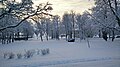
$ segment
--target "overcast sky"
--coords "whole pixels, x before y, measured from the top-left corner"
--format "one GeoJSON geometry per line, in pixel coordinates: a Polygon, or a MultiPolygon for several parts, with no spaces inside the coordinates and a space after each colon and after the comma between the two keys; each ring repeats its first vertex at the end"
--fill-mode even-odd
{"type": "Polygon", "coordinates": [[[53,5],[52,4],[53,9],[54,10],[50,12],[55,15],[57,14],[60,15],[64,14],[64,12],[73,10],[77,13],[81,13],[81,15],[83,11],[87,10],[87,9],[92,7],[94,5],[94,1],[92,0],[33,0],[35,3],[36,4],[43,2],[43,3],[48,2],[52,3],[53,5]]]}
{"type": "Polygon", "coordinates": [[[50,12],[55,15],[58,14],[56,15],[60,15],[64,14],[64,12],[73,10],[77,13],[81,13],[81,15],[83,11],[87,10],[87,9],[92,7],[94,5],[94,1],[92,0],[34,0],[35,4],[42,3],[40,2],[46,3],[44,2],[49,2],[53,4],[52,7],[53,7],[53,11],[50,12]]]}

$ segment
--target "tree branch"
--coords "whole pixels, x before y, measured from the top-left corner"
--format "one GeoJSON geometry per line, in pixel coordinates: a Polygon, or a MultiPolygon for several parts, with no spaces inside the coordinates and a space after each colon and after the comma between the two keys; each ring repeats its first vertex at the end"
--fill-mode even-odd
{"type": "MultiPolygon", "coordinates": [[[[29,15],[23,19],[15,25],[5,26],[7,27],[0,28],[0,31],[2,31],[9,28],[14,28],[18,26],[24,21],[27,19],[36,15],[41,15],[42,14],[51,16],[53,15],[43,12],[50,9],[46,9],[47,5],[51,5],[47,2],[47,3],[42,9],[38,7],[35,12],[36,13],[34,13],[31,15],[29,15]],[[39,11],[39,9],[40,9],[40,10],[39,11]]],[[[7,13],[5,13],[1,15],[0,16],[3,16],[7,13]]]]}
{"type": "Polygon", "coordinates": [[[112,6],[110,0],[108,0],[109,6],[112,12],[116,18],[117,22],[120,28],[120,19],[116,13],[112,8],[112,6]]]}
{"type": "Polygon", "coordinates": [[[109,27],[103,24],[92,15],[90,13],[89,16],[90,16],[98,23],[106,28],[111,29],[113,29],[119,32],[120,32],[120,30],[117,29],[113,27],[109,27]]]}

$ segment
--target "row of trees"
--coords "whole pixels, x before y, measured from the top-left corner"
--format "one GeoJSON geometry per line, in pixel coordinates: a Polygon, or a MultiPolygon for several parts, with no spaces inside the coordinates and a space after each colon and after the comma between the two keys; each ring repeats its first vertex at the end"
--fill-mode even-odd
{"type": "Polygon", "coordinates": [[[38,17],[37,20],[38,18],[37,22],[34,18],[32,19],[36,22],[35,29],[35,33],[36,35],[41,37],[41,40],[42,42],[43,40],[42,36],[43,37],[44,36],[46,36],[47,41],[48,40],[50,36],[52,38],[50,39],[55,39],[59,40],[60,38],[59,39],[60,35],[62,38],[62,36],[66,37],[66,40],[73,39],[77,38],[76,37],[81,39],[85,39],[87,37],[93,37],[95,33],[95,29],[96,25],[94,25],[93,20],[89,15],[87,12],[83,12],[85,13],[82,15],[78,14],[74,14],[76,13],[72,11],[69,13],[65,13],[61,19],[58,15],[46,18],[47,17],[43,17],[39,19],[38,17]]]}
{"type": "MultiPolygon", "coordinates": [[[[95,5],[94,7],[90,9],[92,13],[90,13],[86,11],[82,14],[84,15],[77,14],[76,15],[74,11],[72,11],[69,13],[65,13],[62,18],[59,24],[55,26],[59,26],[59,31],[56,32],[59,32],[59,35],[64,34],[65,34],[66,38],[66,40],[73,38],[78,37],[81,39],[86,39],[84,38],[92,37],[96,35],[99,35],[99,37],[103,37],[107,42],[108,36],[108,34],[110,39],[111,37],[113,42],[115,38],[115,35],[119,35],[120,33],[120,1],[118,0],[95,0],[95,5]]],[[[56,27],[54,27],[53,32],[55,28],[56,30],[56,27]]],[[[56,35],[55,32],[54,35],[56,35]]]]}
{"type": "Polygon", "coordinates": [[[110,38],[112,35],[112,41],[114,40],[115,36],[115,34],[118,34],[120,30],[120,15],[119,10],[120,12],[120,5],[119,7],[120,1],[118,0],[95,0],[95,6],[89,10],[93,11],[92,12],[91,15],[89,12],[85,11],[82,15],[78,14],[77,14],[73,11],[72,11],[69,13],[65,12],[63,16],[61,19],[59,15],[54,16],[48,13],[49,10],[52,10],[51,4],[49,3],[44,4],[40,4],[34,8],[33,9],[33,4],[32,0],[21,0],[21,2],[18,2],[14,0],[8,1],[10,0],[1,0],[0,2],[3,7],[1,8],[0,9],[0,33],[2,42],[4,43],[4,41],[11,42],[16,35],[18,38],[21,33],[25,35],[27,37],[32,36],[34,33],[41,38],[41,41],[43,41],[43,36],[45,36],[47,40],[51,37],[51,39],[59,39],[60,36],[65,36],[67,41],[68,40],[70,39],[74,39],[77,37],[81,39],[79,40],[83,39],[97,35],[99,35],[99,37],[103,37],[106,41],[108,33],[110,38]],[[31,21],[35,22],[35,25],[32,24],[31,21]]]}
{"type": "Polygon", "coordinates": [[[48,41],[49,37],[51,37],[51,39],[58,39],[59,41],[59,36],[60,32],[59,34],[60,28],[60,22],[61,24],[60,17],[58,15],[51,17],[49,17],[45,18],[47,17],[37,18],[39,20],[37,21],[34,19],[32,20],[36,22],[35,27],[35,33],[37,36],[38,38],[40,36],[42,42],[43,40],[43,36],[45,36],[48,41]]]}
{"type": "Polygon", "coordinates": [[[64,34],[66,34],[66,38],[69,38],[65,40],[68,40],[70,38],[71,39],[72,38],[79,37],[80,39],[84,39],[88,37],[93,37],[94,36],[96,31],[95,30],[96,25],[94,25],[93,20],[89,15],[90,14],[86,11],[82,14],[84,15],[76,14],[72,11],[70,12],[72,13],[65,13],[63,16],[63,20],[62,18],[63,22],[62,20],[63,24],[63,25],[65,28],[66,33],[64,34]]]}
{"type": "Polygon", "coordinates": [[[109,15],[105,15],[103,14],[104,12],[103,10],[99,11],[96,9],[98,9],[97,5],[91,9],[92,11],[91,15],[89,12],[85,11],[82,15],[78,14],[75,14],[74,10],[69,13],[64,13],[63,17],[61,19],[58,15],[46,18],[45,16],[39,19],[39,17],[37,22],[35,19],[33,19],[36,23],[36,32],[37,36],[39,33],[42,41],[43,41],[43,38],[41,38],[45,35],[47,40],[48,40],[50,36],[52,40],[53,38],[54,40],[54,38],[59,40],[60,35],[61,36],[65,36],[66,38],[66,40],[78,38],[80,38],[80,40],[95,36],[95,35],[99,35],[99,37],[103,37],[106,41],[107,39],[108,34],[110,39],[112,36],[112,41],[114,40],[115,36],[115,34],[119,34],[120,33],[119,30],[119,26],[116,20],[116,17],[111,13],[106,13],[109,15]]]}
{"type": "Polygon", "coordinates": [[[64,14],[63,17],[62,21],[64,26],[65,26],[66,36],[67,39],[68,34],[71,39],[72,37],[75,38],[76,34],[77,36],[76,31],[80,32],[79,33],[79,37],[80,39],[84,39],[86,38],[96,36],[94,35],[99,35],[99,37],[103,37],[107,42],[108,36],[108,34],[110,39],[111,37],[113,42],[115,38],[115,35],[119,35],[120,33],[120,1],[118,0],[95,0],[95,5],[94,7],[90,9],[92,13],[90,13],[86,11],[82,14],[84,15],[76,14],[72,11],[72,12],[68,14],[69,13],[64,14]]]}

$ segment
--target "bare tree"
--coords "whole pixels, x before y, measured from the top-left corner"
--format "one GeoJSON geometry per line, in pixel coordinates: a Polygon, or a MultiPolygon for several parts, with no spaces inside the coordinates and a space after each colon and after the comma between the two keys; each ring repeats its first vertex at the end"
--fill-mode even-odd
{"type": "Polygon", "coordinates": [[[72,25],[73,37],[75,40],[75,13],[72,9],[71,13],[72,19],[71,17],[72,21],[72,25]]]}
{"type": "Polygon", "coordinates": [[[4,12],[0,15],[0,18],[4,18],[5,15],[10,15],[19,19],[21,20],[16,24],[10,25],[3,27],[0,28],[0,31],[2,31],[9,28],[14,28],[18,26],[26,20],[37,15],[48,15],[52,16],[52,15],[47,13],[47,11],[52,10],[52,7],[50,6],[51,4],[47,2],[46,4],[40,4],[36,7],[38,8],[33,8],[32,6],[33,2],[31,0],[27,1],[22,0],[22,1],[23,2],[19,3],[14,0],[15,1],[2,1],[4,6],[7,6],[4,8],[4,12]]]}
{"type": "Polygon", "coordinates": [[[53,33],[52,34],[53,36],[51,37],[55,38],[59,40],[59,28],[60,18],[57,14],[56,16],[54,16],[52,20],[54,21],[52,21],[53,23],[53,29],[52,27],[53,33]]]}
{"type": "MultiPolygon", "coordinates": [[[[110,34],[109,35],[109,39],[110,38],[112,34],[112,42],[115,38],[115,31],[120,31],[118,28],[119,26],[120,28],[119,23],[119,18],[120,20],[119,15],[120,15],[119,10],[120,8],[118,3],[120,2],[117,0],[95,0],[95,4],[96,6],[92,8],[92,14],[88,14],[93,18],[93,20],[98,23],[95,24],[97,24],[99,28],[99,32],[101,32],[99,33],[104,32],[105,29],[107,34],[106,35],[110,34]]],[[[105,35],[104,34],[104,33],[101,34],[105,35]]],[[[105,38],[107,38],[106,36],[105,38]]]]}
{"type": "Polygon", "coordinates": [[[119,0],[103,0],[105,4],[109,6],[111,11],[112,11],[113,14],[116,18],[118,24],[120,27],[120,21],[119,12],[120,6],[119,2],[120,2],[119,0]]]}
{"type": "Polygon", "coordinates": [[[63,16],[63,17],[62,21],[64,26],[65,26],[66,38],[67,41],[70,37],[71,40],[72,36],[72,26],[73,28],[72,24],[72,20],[71,17],[72,19],[71,14],[67,13],[66,12],[63,16]]]}

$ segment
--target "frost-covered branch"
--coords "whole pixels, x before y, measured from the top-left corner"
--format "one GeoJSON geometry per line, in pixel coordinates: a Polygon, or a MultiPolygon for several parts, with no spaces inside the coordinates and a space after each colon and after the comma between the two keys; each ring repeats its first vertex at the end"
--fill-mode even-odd
{"type": "Polygon", "coordinates": [[[119,32],[120,32],[120,30],[116,29],[117,28],[107,26],[103,24],[92,15],[90,13],[89,16],[91,16],[93,19],[95,21],[104,27],[109,29],[113,29],[119,32]]]}
{"type": "Polygon", "coordinates": [[[114,1],[115,5],[114,3],[115,7],[114,9],[112,6],[111,0],[108,0],[107,2],[104,0],[103,0],[105,4],[109,6],[111,11],[112,11],[113,14],[116,18],[118,24],[120,27],[120,18],[117,14],[118,7],[117,0],[114,1]]]}
{"type": "MultiPolygon", "coordinates": [[[[50,4],[48,2],[43,6],[43,8],[41,7],[41,5],[37,6],[37,9],[34,9],[34,13],[29,14],[27,13],[28,14],[18,13],[19,14],[23,15],[23,16],[21,16],[21,20],[20,17],[19,17],[20,15],[17,15],[16,11],[15,13],[11,13],[7,15],[11,15],[20,19],[21,21],[18,22],[17,24],[14,25],[9,25],[9,26],[7,26],[0,28],[0,31],[6,30],[4,30],[9,28],[14,28],[18,26],[24,21],[32,17],[37,16],[37,15],[49,15],[49,16],[52,16],[51,14],[47,13],[47,11],[52,10],[52,7],[50,6],[51,4],[50,4]],[[22,19],[22,18],[24,18],[22,19]]],[[[4,14],[0,15],[1,17],[8,13],[4,13],[4,14]]],[[[19,11],[19,10],[18,11],[19,11]]]]}

